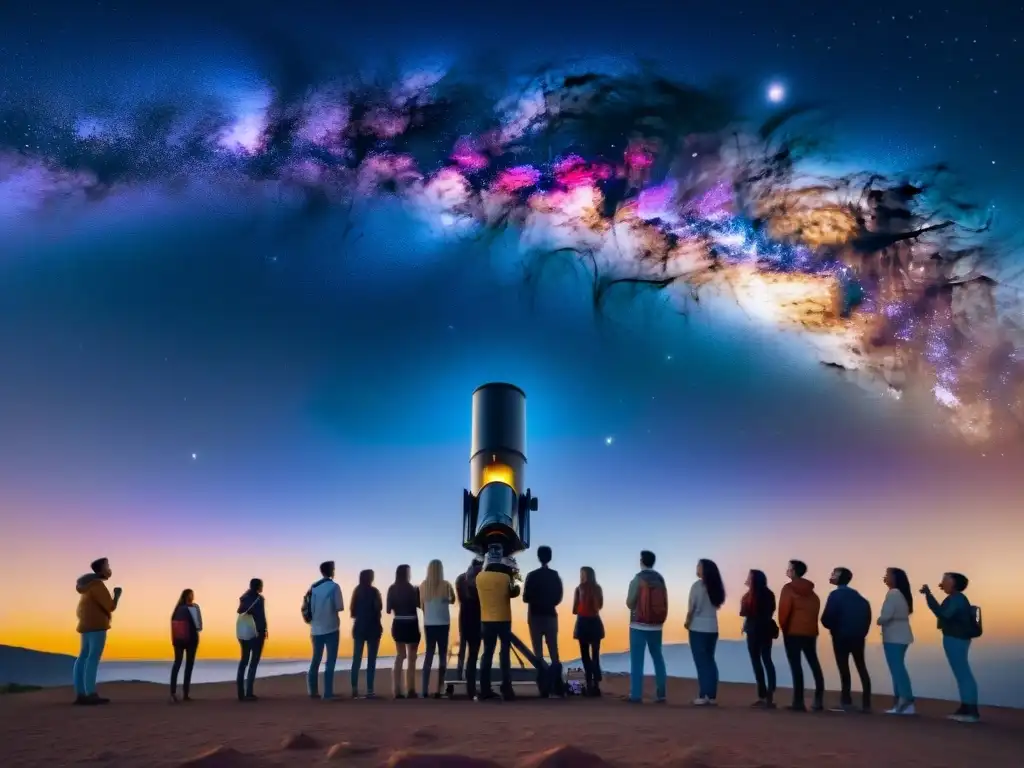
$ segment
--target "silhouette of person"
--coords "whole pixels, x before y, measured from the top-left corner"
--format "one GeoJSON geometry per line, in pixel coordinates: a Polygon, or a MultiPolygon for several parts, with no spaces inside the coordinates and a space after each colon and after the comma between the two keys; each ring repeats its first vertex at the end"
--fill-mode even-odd
{"type": "Polygon", "coordinates": [[[106,642],[107,633],[111,627],[112,615],[118,606],[122,593],[121,587],[115,587],[112,596],[105,583],[113,576],[108,558],[100,558],[91,563],[89,573],[82,576],[77,580],[76,589],[80,597],[77,609],[77,631],[80,635],[80,651],[73,668],[73,677],[76,696],[74,705],[96,705],[109,703],[109,699],[99,696],[95,689],[99,665],[106,642]]]}
{"type": "Polygon", "coordinates": [[[184,589],[171,615],[171,631],[174,656],[170,680],[170,697],[173,702],[177,702],[177,682],[183,659],[185,663],[182,691],[184,701],[190,701],[190,687],[192,674],[202,629],[202,617],[199,605],[194,601],[194,593],[192,589],[184,589]]]}

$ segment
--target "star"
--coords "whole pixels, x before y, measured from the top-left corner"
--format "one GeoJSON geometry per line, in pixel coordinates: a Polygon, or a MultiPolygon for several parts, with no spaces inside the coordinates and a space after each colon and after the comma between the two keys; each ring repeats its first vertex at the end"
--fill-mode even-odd
{"type": "Polygon", "coordinates": [[[767,98],[772,103],[780,103],[785,99],[786,93],[784,86],[779,83],[772,83],[767,90],[767,98]]]}
{"type": "Polygon", "coordinates": [[[614,442],[614,438],[611,436],[609,436],[605,438],[605,443],[607,446],[611,446],[614,442]]]}
{"type": "Polygon", "coordinates": [[[197,459],[197,454],[193,452],[192,454],[191,452],[191,458],[193,461],[197,459]]]}

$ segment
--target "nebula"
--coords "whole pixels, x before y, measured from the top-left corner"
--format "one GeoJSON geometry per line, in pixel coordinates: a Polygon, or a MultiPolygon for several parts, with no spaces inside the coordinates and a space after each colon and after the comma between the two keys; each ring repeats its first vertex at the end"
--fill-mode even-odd
{"type": "Polygon", "coordinates": [[[169,196],[187,187],[269,190],[312,216],[333,212],[358,218],[358,199],[399,198],[440,233],[515,231],[523,254],[539,267],[552,256],[573,258],[592,280],[595,312],[612,291],[645,288],[662,291],[684,311],[693,311],[710,292],[731,297],[753,322],[789,333],[812,348],[819,361],[861,384],[942,415],[952,432],[972,442],[1019,440],[1024,434],[1024,314],[1017,294],[999,282],[1001,255],[987,234],[986,212],[961,199],[943,165],[894,176],[868,171],[837,176],[816,171],[813,109],[782,106],[760,126],[741,121],[729,97],[660,76],[646,68],[613,74],[551,70],[504,87],[451,73],[415,72],[388,79],[347,78],[277,89],[269,82],[231,99],[200,93],[186,102],[139,104],[127,111],[60,116],[40,105],[0,107],[0,218],[42,228],[55,210],[92,205],[115,193],[159,187],[169,196]]]}

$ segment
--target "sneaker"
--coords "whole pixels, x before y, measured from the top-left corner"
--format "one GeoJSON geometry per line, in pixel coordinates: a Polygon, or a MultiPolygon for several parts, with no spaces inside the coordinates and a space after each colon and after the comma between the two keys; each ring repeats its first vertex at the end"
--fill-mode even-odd
{"type": "Polygon", "coordinates": [[[799,712],[807,712],[807,709],[804,703],[800,702],[799,703],[795,702],[787,707],[788,711],[799,712]]]}
{"type": "Polygon", "coordinates": [[[946,717],[951,720],[963,723],[975,723],[980,722],[980,715],[969,713],[963,714],[953,714],[946,717]]]}
{"type": "Polygon", "coordinates": [[[710,698],[704,697],[698,697],[692,701],[694,706],[708,706],[711,702],[710,698]]]}
{"type": "Polygon", "coordinates": [[[750,705],[751,708],[757,708],[764,709],[768,708],[768,701],[765,699],[759,699],[750,705]]]}
{"type": "Polygon", "coordinates": [[[71,704],[78,706],[88,706],[93,705],[96,703],[87,696],[79,695],[75,699],[71,704]]]}
{"type": "Polygon", "coordinates": [[[363,698],[370,700],[372,700],[376,698],[376,696],[374,692],[369,690],[363,698]]]}
{"type": "Polygon", "coordinates": [[[909,703],[897,706],[892,709],[886,711],[886,714],[902,715],[913,716],[917,714],[914,702],[909,702],[909,703]]]}
{"type": "Polygon", "coordinates": [[[662,705],[667,704],[667,697],[663,696],[659,696],[661,697],[656,697],[654,700],[654,704],[657,704],[662,705]]]}
{"type": "Polygon", "coordinates": [[[92,705],[104,705],[110,703],[110,699],[100,696],[96,693],[86,695],[92,705]]]}

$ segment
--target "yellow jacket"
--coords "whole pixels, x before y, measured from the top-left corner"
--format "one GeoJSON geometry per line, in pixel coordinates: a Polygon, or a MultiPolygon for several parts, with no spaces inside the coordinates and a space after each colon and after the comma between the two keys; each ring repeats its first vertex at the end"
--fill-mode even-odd
{"type": "Polygon", "coordinates": [[[110,630],[112,613],[115,609],[115,603],[103,579],[95,574],[87,574],[78,579],[76,587],[80,597],[76,614],[78,620],[77,631],[81,633],[110,630]]]}
{"type": "Polygon", "coordinates": [[[479,597],[482,622],[511,622],[511,599],[515,593],[515,588],[509,575],[501,572],[484,570],[476,576],[476,586],[479,597]]]}

